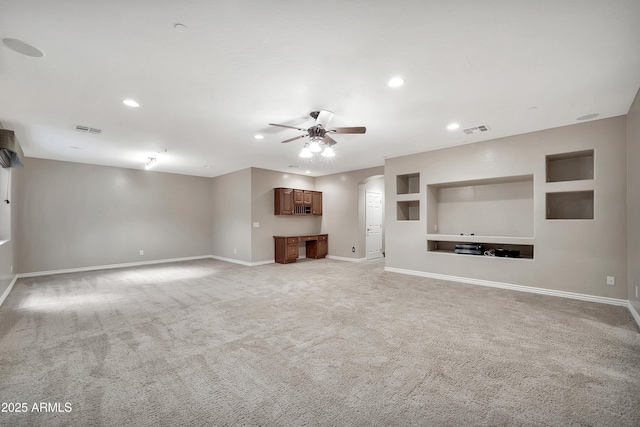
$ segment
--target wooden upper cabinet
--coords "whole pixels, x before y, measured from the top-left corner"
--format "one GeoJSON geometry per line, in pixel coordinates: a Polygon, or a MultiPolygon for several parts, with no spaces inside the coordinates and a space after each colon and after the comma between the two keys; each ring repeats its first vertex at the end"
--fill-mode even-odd
{"type": "Polygon", "coordinates": [[[312,196],[314,192],[305,190],[304,192],[303,190],[303,204],[309,206],[313,205],[312,204],[312,196]]]}
{"type": "Polygon", "coordinates": [[[315,215],[322,215],[322,192],[318,192],[314,191],[313,193],[312,191],[312,214],[315,215]]]}
{"type": "Polygon", "coordinates": [[[274,188],[274,215],[293,215],[294,209],[294,190],[289,188],[274,188]]]}
{"type": "Polygon", "coordinates": [[[274,188],[274,215],[322,215],[322,193],[309,190],[303,190],[287,188],[274,188]]]}

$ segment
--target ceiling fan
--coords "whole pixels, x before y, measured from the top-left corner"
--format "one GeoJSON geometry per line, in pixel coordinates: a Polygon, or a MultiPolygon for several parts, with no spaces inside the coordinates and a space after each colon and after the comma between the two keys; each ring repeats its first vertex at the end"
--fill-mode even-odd
{"type": "Polygon", "coordinates": [[[282,141],[282,143],[288,143],[302,138],[309,137],[310,141],[306,143],[299,157],[307,158],[312,157],[313,153],[322,152],[323,157],[331,157],[336,156],[331,147],[337,143],[329,134],[364,134],[366,131],[366,127],[345,127],[327,128],[328,124],[335,114],[329,110],[312,111],[310,115],[315,121],[314,125],[306,129],[293,126],[279,124],[269,123],[269,125],[295,129],[306,133],[302,135],[282,141]]]}

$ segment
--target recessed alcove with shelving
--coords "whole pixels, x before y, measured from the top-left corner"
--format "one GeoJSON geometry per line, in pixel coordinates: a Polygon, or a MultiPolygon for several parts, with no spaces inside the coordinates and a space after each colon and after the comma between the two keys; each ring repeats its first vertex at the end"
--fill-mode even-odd
{"type": "Polygon", "coordinates": [[[588,190],[586,191],[578,191],[552,192],[546,193],[546,219],[551,220],[560,220],[564,219],[573,220],[590,220],[594,219],[594,190],[588,190]]]}
{"type": "Polygon", "coordinates": [[[410,174],[397,175],[397,184],[396,193],[397,195],[410,194],[415,194],[419,193],[420,189],[420,173],[412,173],[410,174]]]}
{"type": "Polygon", "coordinates": [[[533,175],[520,175],[463,181],[431,184],[427,185],[427,252],[462,255],[454,251],[457,244],[475,244],[482,245],[482,254],[486,251],[490,253],[510,251],[517,251],[517,259],[533,259],[534,249],[534,196],[533,175]]]}
{"type": "Polygon", "coordinates": [[[450,254],[458,256],[471,256],[489,258],[506,259],[528,259],[530,260],[534,258],[534,244],[513,243],[505,242],[501,243],[499,239],[487,238],[487,236],[479,236],[475,239],[468,239],[472,236],[451,236],[448,240],[446,236],[430,236],[439,240],[427,240],[427,250],[432,253],[437,253],[450,254]],[[455,252],[456,245],[461,244],[468,244],[475,243],[483,245],[482,254],[474,255],[460,254],[455,252]],[[495,254],[501,251],[510,251],[511,254],[517,251],[517,256],[512,255],[508,256],[499,256],[495,254]],[[489,253],[494,255],[485,255],[489,253]]]}
{"type": "Polygon", "coordinates": [[[546,156],[546,168],[547,182],[559,182],[568,181],[587,180],[594,179],[594,150],[585,150],[575,152],[555,154],[546,156]]]}
{"type": "Polygon", "coordinates": [[[420,204],[418,200],[409,200],[407,201],[397,201],[397,221],[420,221],[420,204]]]}
{"type": "Polygon", "coordinates": [[[534,202],[533,175],[522,175],[455,182],[428,184],[427,189],[427,233],[436,233],[450,235],[469,234],[491,236],[531,237],[534,235],[534,202]]]}
{"type": "Polygon", "coordinates": [[[546,156],[546,190],[545,199],[547,220],[594,220],[594,171],[595,153],[593,149],[579,151],[555,154],[546,156]]]}

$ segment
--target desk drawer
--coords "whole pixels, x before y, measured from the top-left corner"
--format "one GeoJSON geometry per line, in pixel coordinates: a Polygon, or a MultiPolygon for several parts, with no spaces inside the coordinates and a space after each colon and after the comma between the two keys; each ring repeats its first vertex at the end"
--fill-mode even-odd
{"type": "Polygon", "coordinates": [[[298,243],[298,237],[288,237],[287,239],[287,243],[290,244],[294,244],[298,243]]]}
{"type": "Polygon", "coordinates": [[[327,241],[328,239],[328,235],[318,235],[318,240],[321,241],[327,241]]]}

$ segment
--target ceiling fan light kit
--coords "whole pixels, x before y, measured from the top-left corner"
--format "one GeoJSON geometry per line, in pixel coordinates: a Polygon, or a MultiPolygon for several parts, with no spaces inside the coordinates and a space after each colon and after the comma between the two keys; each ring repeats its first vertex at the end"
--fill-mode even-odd
{"type": "Polygon", "coordinates": [[[282,127],[299,130],[305,134],[282,141],[282,143],[288,143],[302,138],[309,137],[310,141],[305,144],[299,156],[303,158],[312,158],[314,153],[322,153],[322,157],[334,157],[335,153],[331,147],[337,143],[329,134],[331,133],[344,134],[364,134],[366,131],[366,127],[349,127],[327,128],[328,123],[334,116],[333,112],[325,110],[311,112],[310,116],[315,119],[315,124],[307,129],[292,126],[279,124],[269,123],[269,125],[282,127]]]}

